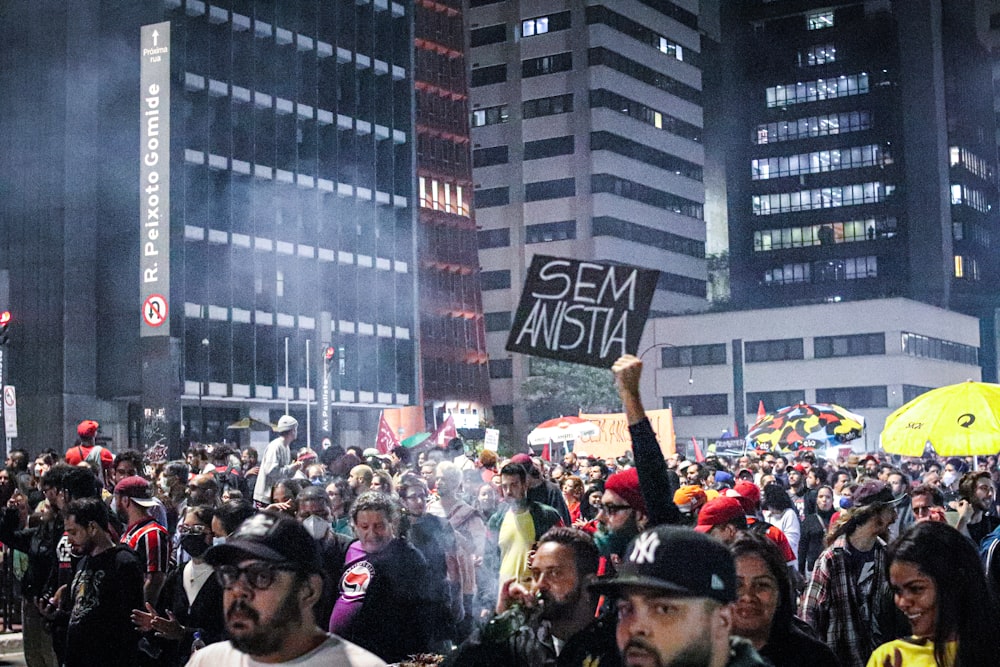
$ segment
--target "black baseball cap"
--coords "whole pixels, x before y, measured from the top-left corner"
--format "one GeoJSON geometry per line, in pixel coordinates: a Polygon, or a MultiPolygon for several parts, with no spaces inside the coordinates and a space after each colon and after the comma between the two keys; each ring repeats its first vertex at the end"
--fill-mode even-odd
{"type": "Polygon", "coordinates": [[[644,532],[634,539],[629,546],[627,558],[623,560],[616,576],[592,584],[590,588],[596,592],[617,595],[626,587],[650,588],[681,597],[710,598],[726,604],[736,600],[736,576],[734,560],[728,548],[720,540],[684,527],[660,526],[644,532]]]}
{"type": "Polygon", "coordinates": [[[250,558],[289,565],[306,572],[321,572],[321,558],[316,542],[298,521],[269,512],[260,512],[249,518],[222,544],[211,547],[205,554],[205,561],[214,566],[237,563],[250,558]]]}

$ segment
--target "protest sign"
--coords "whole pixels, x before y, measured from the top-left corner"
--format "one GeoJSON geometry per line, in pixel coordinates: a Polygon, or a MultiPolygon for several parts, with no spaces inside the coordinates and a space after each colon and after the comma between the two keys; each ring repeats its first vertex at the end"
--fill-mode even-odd
{"type": "Polygon", "coordinates": [[[621,355],[636,353],[658,277],[658,271],[634,267],[535,255],[528,272],[519,304],[505,350],[607,368],[621,355]]]}
{"type": "MultiPolygon", "coordinates": [[[[589,455],[601,458],[616,457],[631,449],[632,444],[627,417],[624,413],[596,414],[579,413],[579,417],[597,425],[601,431],[598,435],[583,437],[576,441],[575,448],[589,455]]],[[[659,442],[661,451],[665,457],[676,452],[675,436],[671,408],[648,410],[647,415],[659,442]]]]}

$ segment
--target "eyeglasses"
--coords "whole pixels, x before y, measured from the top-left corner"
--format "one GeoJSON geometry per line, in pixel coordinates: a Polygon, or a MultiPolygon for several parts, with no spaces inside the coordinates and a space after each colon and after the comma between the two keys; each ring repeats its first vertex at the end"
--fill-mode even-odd
{"type": "Polygon", "coordinates": [[[599,513],[604,512],[611,516],[615,515],[616,513],[632,509],[631,505],[625,504],[614,504],[596,503],[592,505],[599,513]]]}
{"type": "Polygon", "coordinates": [[[265,590],[273,584],[279,571],[295,571],[295,568],[287,564],[278,564],[262,562],[255,562],[243,568],[232,565],[223,565],[215,567],[215,574],[218,581],[224,589],[229,589],[236,585],[237,581],[242,577],[253,590],[265,590]]]}
{"type": "Polygon", "coordinates": [[[208,527],[204,525],[186,525],[182,524],[177,527],[178,534],[183,535],[191,534],[192,535],[205,535],[208,531],[208,527]]]}

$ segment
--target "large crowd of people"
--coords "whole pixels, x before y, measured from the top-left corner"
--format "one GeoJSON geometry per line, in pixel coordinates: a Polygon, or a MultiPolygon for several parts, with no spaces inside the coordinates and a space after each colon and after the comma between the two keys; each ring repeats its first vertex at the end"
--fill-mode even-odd
{"type": "Polygon", "coordinates": [[[31,667],[158,666],[446,664],[450,667],[576,667],[657,666],[974,667],[1000,664],[998,457],[902,460],[878,454],[824,460],[820,452],[756,452],[691,461],[675,454],[665,459],[638,397],[642,362],[626,355],[615,364],[614,377],[629,425],[631,452],[604,460],[574,449],[551,461],[522,453],[503,460],[490,450],[475,452],[456,439],[448,447],[398,448],[389,453],[334,445],[319,451],[297,446],[298,423],[287,414],[276,423],[276,437],[260,452],[224,444],[191,446],[183,460],[152,462],[131,449],[115,453],[97,443],[98,423],[81,421],[73,444],[66,452],[13,450],[0,473],[0,539],[15,557],[26,663],[31,667]]]}

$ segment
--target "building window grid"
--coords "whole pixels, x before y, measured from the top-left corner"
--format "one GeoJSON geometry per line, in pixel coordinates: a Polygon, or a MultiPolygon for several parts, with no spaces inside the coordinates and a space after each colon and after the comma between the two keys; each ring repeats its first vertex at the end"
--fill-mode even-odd
{"type": "Polygon", "coordinates": [[[876,203],[884,201],[894,190],[894,186],[876,182],[860,183],[782,193],[756,195],[752,196],[752,215],[769,215],[782,213],[876,203]]]}
{"type": "Polygon", "coordinates": [[[954,255],[954,277],[959,279],[977,281],[980,279],[979,265],[977,259],[969,256],[954,255]]]}
{"type": "Polygon", "coordinates": [[[902,384],[903,403],[905,404],[923,394],[934,389],[933,387],[928,387],[906,384],[902,384]]]}
{"type": "Polygon", "coordinates": [[[534,224],[525,226],[525,243],[530,244],[546,242],[576,239],[576,220],[567,220],[554,222],[534,224]]]}
{"type": "Polygon", "coordinates": [[[885,217],[854,220],[843,222],[834,222],[805,226],[754,231],[754,252],[764,252],[772,250],[865,241],[895,237],[897,222],[895,217],[885,217]]]}
{"type": "Polygon", "coordinates": [[[699,181],[703,181],[703,167],[697,164],[632,140],[606,131],[591,132],[590,139],[591,151],[607,150],[629,158],[664,170],[673,172],[677,175],[699,181]]]}
{"type": "Polygon", "coordinates": [[[559,95],[523,101],[522,106],[522,116],[525,120],[533,118],[569,113],[573,112],[573,93],[559,95]]]}
{"type": "Polygon", "coordinates": [[[747,363],[793,360],[804,360],[804,346],[802,338],[793,338],[791,339],[779,339],[759,341],[748,341],[744,343],[744,358],[747,363]]]}
{"type": "Polygon", "coordinates": [[[507,64],[500,64],[490,66],[478,67],[471,69],[470,87],[476,87],[501,83],[507,80],[507,64]]]}
{"type": "Polygon", "coordinates": [[[473,168],[479,168],[509,163],[509,151],[507,145],[498,146],[476,149],[473,150],[473,168]]]}
{"type": "Polygon", "coordinates": [[[564,136],[525,142],[523,149],[523,160],[528,161],[536,159],[542,159],[550,157],[573,154],[575,149],[575,138],[573,134],[564,136]]]}
{"type": "Polygon", "coordinates": [[[807,30],[820,30],[834,27],[835,23],[835,16],[833,10],[812,12],[806,15],[807,25],[807,30]]]}
{"type": "Polygon", "coordinates": [[[482,250],[501,247],[508,247],[510,244],[510,231],[507,227],[489,230],[481,230],[477,232],[478,248],[482,250]]]}
{"type": "Polygon", "coordinates": [[[685,198],[655,189],[645,185],[610,174],[592,174],[591,179],[591,190],[592,194],[608,193],[699,220],[703,219],[703,205],[685,198]]]}
{"type": "Polygon", "coordinates": [[[674,416],[703,416],[728,414],[728,394],[705,394],[703,395],[692,395],[663,397],[663,408],[672,408],[674,416]]]}
{"type": "Polygon", "coordinates": [[[557,13],[548,15],[525,19],[521,21],[521,33],[522,37],[530,37],[568,29],[571,25],[571,13],[567,11],[557,13]]]}
{"type": "Polygon", "coordinates": [[[576,196],[575,177],[569,177],[567,178],[528,183],[524,183],[524,201],[527,202],[539,201],[576,196]]]}
{"type": "Polygon", "coordinates": [[[659,111],[638,102],[604,89],[590,91],[590,108],[607,108],[677,136],[697,142],[701,141],[702,128],[659,111]]]}
{"type": "Polygon", "coordinates": [[[723,365],[727,364],[727,346],[724,342],[717,344],[708,344],[684,346],[676,346],[664,347],[661,351],[661,364],[663,368],[673,368],[694,366],[723,365]]]}
{"type": "Polygon", "coordinates": [[[867,111],[852,111],[846,112],[812,116],[791,120],[757,125],[755,140],[758,145],[778,142],[863,131],[871,129],[871,114],[867,111]]]}
{"type": "Polygon", "coordinates": [[[511,313],[507,311],[492,312],[484,313],[484,323],[485,331],[490,332],[509,331],[511,323],[511,313]]]}
{"type": "Polygon", "coordinates": [[[522,78],[528,78],[572,70],[573,65],[572,60],[572,52],[564,52],[562,53],[542,56],[522,61],[522,78]]]}
{"type": "Polygon", "coordinates": [[[427,208],[465,217],[470,217],[469,203],[465,198],[465,191],[463,186],[440,179],[421,176],[418,180],[420,208],[427,208]]]}
{"type": "Polygon", "coordinates": [[[496,124],[500,124],[508,122],[509,116],[507,105],[501,105],[486,108],[473,110],[471,116],[471,126],[475,128],[496,124]]]}
{"type": "Polygon", "coordinates": [[[891,163],[892,159],[888,150],[877,144],[867,145],[824,150],[791,155],[751,159],[752,180],[763,180],[805,174],[820,173],[885,165],[891,163]]]}
{"type": "Polygon", "coordinates": [[[901,335],[903,353],[910,356],[935,359],[971,365],[978,365],[978,348],[973,346],[951,341],[903,331],[901,335]]]}
{"type": "Polygon", "coordinates": [[[665,74],[603,47],[593,47],[588,50],[588,65],[592,67],[605,66],[640,82],[645,83],[684,100],[700,105],[702,93],[699,89],[681,82],[665,74]]]}
{"type": "Polygon", "coordinates": [[[843,387],[831,388],[816,388],[816,403],[834,404],[851,408],[873,408],[888,407],[888,386],[876,386],[843,387]]]}
{"type": "Polygon", "coordinates": [[[755,413],[762,402],[767,412],[773,412],[782,408],[797,405],[805,402],[805,391],[802,389],[790,389],[783,390],[752,392],[746,393],[746,406],[747,414],[755,413]]]}
{"type": "Polygon", "coordinates": [[[814,338],[814,358],[827,358],[876,355],[885,355],[885,336],[884,332],[880,333],[817,337],[814,338]]]}
{"type": "Polygon", "coordinates": [[[992,207],[986,194],[980,190],[960,183],[953,183],[950,188],[952,205],[964,205],[982,213],[989,213],[992,207]]]}
{"type": "Polygon", "coordinates": [[[477,209],[508,205],[509,203],[509,187],[503,186],[504,187],[489,188],[476,190],[474,194],[474,202],[477,209]]]}
{"type": "Polygon", "coordinates": [[[480,271],[480,282],[482,290],[487,290],[508,289],[511,285],[511,272],[508,270],[496,270],[492,271],[480,271]]]}
{"type": "Polygon", "coordinates": [[[705,259],[705,242],[692,239],[668,232],[653,229],[634,223],[608,216],[599,216],[592,219],[592,236],[611,236],[623,240],[635,242],[701,259],[705,259]]]}
{"type": "Polygon", "coordinates": [[[661,53],[679,61],[685,61],[685,50],[683,46],[640,23],[636,22],[601,5],[587,6],[586,17],[587,25],[603,24],[640,42],[651,45],[661,53]]]}
{"type": "Polygon", "coordinates": [[[792,84],[779,85],[766,88],[766,99],[767,107],[771,108],[865,94],[869,93],[869,78],[867,73],[849,75],[842,75],[836,78],[820,79],[792,84]]]}
{"type": "Polygon", "coordinates": [[[974,175],[982,179],[991,183],[995,183],[995,174],[993,166],[989,161],[985,160],[964,147],[952,146],[949,151],[950,161],[950,167],[961,166],[974,175]]]}
{"type": "Polygon", "coordinates": [[[798,52],[797,57],[797,63],[799,67],[812,67],[836,62],[836,48],[834,44],[825,44],[821,45],[814,45],[798,52]]]}
{"type": "Polygon", "coordinates": [[[816,283],[835,282],[873,278],[878,277],[878,261],[876,256],[865,256],[840,259],[821,260],[810,263],[790,263],[764,270],[764,285],[781,285],[799,283],[816,283]]]}

